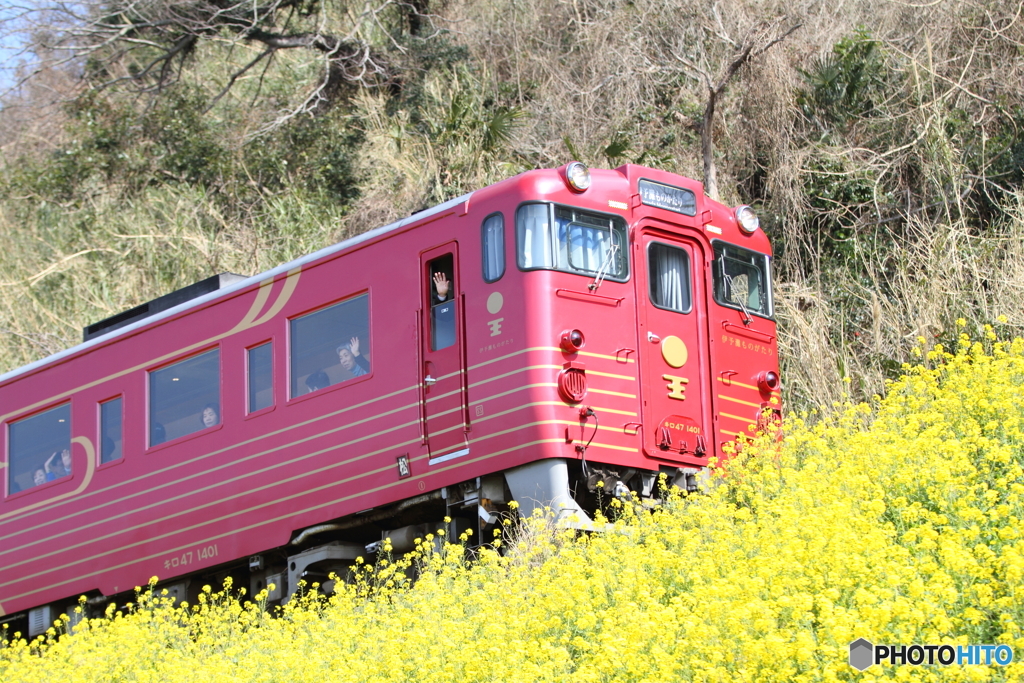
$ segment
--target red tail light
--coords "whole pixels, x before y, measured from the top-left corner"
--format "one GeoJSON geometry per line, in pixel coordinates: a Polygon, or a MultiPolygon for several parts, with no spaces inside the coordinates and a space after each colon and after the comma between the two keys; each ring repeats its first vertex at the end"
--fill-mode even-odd
{"type": "Polygon", "coordinates": [[[758,379],[758,385],[761,390],[765,392],[770,392],[778,390],[780,383],[778,374],[772,371],[761,373],[758,379]]]}
{"type": "Polygon", "coordinates": [[[575,329],[563,331],[561,335],[560,342],[560,347],[568,353],[576,353],[585,346],[585,337],[581,330],[575,329]]]}

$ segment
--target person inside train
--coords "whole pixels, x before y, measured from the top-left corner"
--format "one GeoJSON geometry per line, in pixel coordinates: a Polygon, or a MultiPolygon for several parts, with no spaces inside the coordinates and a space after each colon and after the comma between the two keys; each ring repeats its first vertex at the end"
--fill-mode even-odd
{"type": "Polygon", "coordinates": [[[208,428],[219,424],[220,419],[219,414],[219,404],[212,402],[206,404],[203,409],[201,415],[201,420],[204,428],[208,428]]]}
{"type": "Polygon", "coordinates": [[[341,366],[346,370],[354,377],[356,377],[368,374],[370,367],[369,361],[360,354],[360,341],[358,336],[353,336],[349,342],[339,345],[336,349],[341,366]]]}
{"type": "Polygon", "coordinates": [[[431,264],[431,271],[432,289],[430,307],[431,323],[430,321],[431,350],[438,350],[454,345],[456,340],[455,326],[456,322],[454,301],[450,301],[454,294],[453,282],[449,274],[452,262],[451,255],[434,260],[431,264]]]}
{"type": "Polygon", "coordinates": [[[322,369],[318,369],[309,375],[308,375],[305,381],[305,384],[307,388],[307,393],[311,393],[320,389],[325,388],[331,384],[329,377],[322,369]]]}
{"type": "Polygon", "coordinates": [[[33,482],[34,486],[39,486],[47,482],[46,474],[45,469],[41,467],[34,470],[33,475],[33,482]]]}
{"type": "Polygon", "coordinates": [[[451,291],[449,276],[443,271],[435,271],[432,277],[434,285],[434,299],[432,305],[446,301],[450,297],[451,291]]]}
{"type": "Polygon", "coordinates": [[[69,449],[63,449],[62,451],[54,452],[44,464],[45,480],[50,481],[70,475],[72,461],[69,449]]]}

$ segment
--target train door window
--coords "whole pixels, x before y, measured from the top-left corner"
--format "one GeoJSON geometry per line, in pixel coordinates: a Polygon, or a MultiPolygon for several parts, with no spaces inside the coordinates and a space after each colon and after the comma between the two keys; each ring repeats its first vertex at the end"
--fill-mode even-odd
{"type": "Polygon", "coordinates": [[[767,255],[745,249],[732,245],[716,241],[714,245],[714,259],[713,272],[715,300],[721,305],[738,309],[764,317],[772,317],[769,260],[767,255]]]}
{"type": "Polygon", "coordinates": [[[272,379],[272,343],[268,342],[247,350],[248,413],[253,413],[273,405],[272,379]]]}
{"type": "Polygon", "coordinates": [[[11,494],[26,490],[69,475],[72,468],[71,449],[70,403],[64,404],[10,424],[8,434],[9,447],[7,469],[9,473],[8,489],[11,494]]]}
{"type": "Polygon", "coordinates": [[[483,275],[485,282],[490,283],[497,281],[503,276],[505,269],[504,222],[502,213],[496,213],[486,218],[482,225],[483,275]]]}
{"type": "Polygon", "coordinates": [[[100,464],[113,461],[123,457],[122,426],[122,399],[118,398],[100,404],[100,464]]]}
{"type": "Polygon", "coordinates": [[[371,373],[370,338],[368,310],[368,294],[364,293],[297,318],[290,320],[290,396],[294,398],[336,384],[351,380],[371,373]]]}
{"type": "Polygon", "coordinates": [[[149,373],[149,445],[153,446],[217,425],[221,421],[220,398],[220,366],[219,349],[215,349],[149,373]]]}
{"type": "Polygon", "coordinates": [[[430,313],[430,331],[431,349],[433,352],[456,344],[456,319],[454,269],[453,254],[447,254],[429,262],[430,313]]]}
{"type": "Polygon", "coordinates": [[[683,249],[659,242],[652,242],[648,249],[648,269],[651,301],[657,307],[687,314],[691,309],[691,283],[689,254],[683,249]]]}

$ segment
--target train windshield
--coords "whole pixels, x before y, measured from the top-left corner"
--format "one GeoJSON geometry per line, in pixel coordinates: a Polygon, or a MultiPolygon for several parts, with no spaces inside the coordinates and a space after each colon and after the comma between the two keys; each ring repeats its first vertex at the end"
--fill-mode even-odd
{"type": "Polygon", "coordinates": [[[527,204],[520,207],[517,213],[518,266],[523,270],[546,269],[600,277],[620,282],[628,279],[628,260],[626,256],[626,223],[621,217],[584,211],[576,208],[546,204],[527,204]]]}
{"type": "Polygon", "coordinates": [[[714,242],[714,298],[720,305],[739,309],[752,314],[770,318],[772,314],[769,261],[767,255],[721,242],[714,242]]]}

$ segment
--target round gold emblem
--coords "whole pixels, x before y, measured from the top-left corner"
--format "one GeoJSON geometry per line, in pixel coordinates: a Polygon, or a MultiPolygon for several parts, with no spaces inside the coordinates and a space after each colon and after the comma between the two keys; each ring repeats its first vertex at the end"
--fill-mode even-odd
{"type": "Polygon", "coordinates": [[[487,309],[489,314],[497,314],[503,308],[503,295],[499,292],[492,292],[488,298],[486,304],[487,309]]]}
{"type": "Polygon", "coordinates": [[[665,361],[671,366],[675,368],[682,367],[686,362],[688,358],[688,350],[684,342],[679,338],[675,336],[668,336],[663,339],[661,343],[662,354],[665,361]]]}

